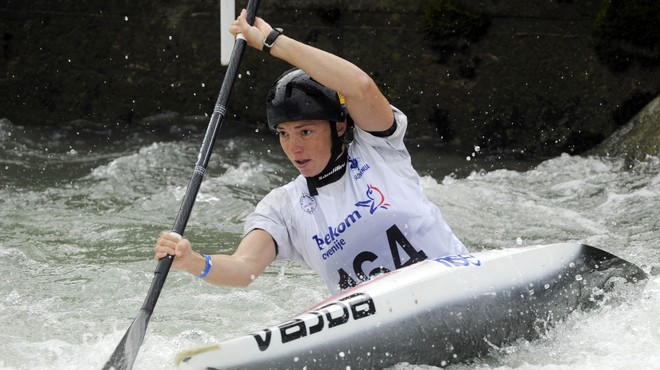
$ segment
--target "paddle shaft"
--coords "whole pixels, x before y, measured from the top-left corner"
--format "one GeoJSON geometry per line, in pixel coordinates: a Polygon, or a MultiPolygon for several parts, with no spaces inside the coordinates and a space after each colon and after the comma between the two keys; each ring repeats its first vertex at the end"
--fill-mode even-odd
{"type": "MultiPolygon", "coordinates": [[[[227,69],[197,160],[183,200],[177,215],[172,231],[183,235],[191,213],[212,153],[213,148],[226,113],[226,108],[246,45],[246,40],[237,37],[227,69]]],[[[167,256],[159,261],[155,270],[153,279],[142,308],[122,339],[103,369],[127,370],[131,369],[143,340],[150,317],[153,311],[172,264],[174,256],[167,256]]],[[[249,24],[253,24],[259,0],[250,0],[247,7],[249,24]]]]}

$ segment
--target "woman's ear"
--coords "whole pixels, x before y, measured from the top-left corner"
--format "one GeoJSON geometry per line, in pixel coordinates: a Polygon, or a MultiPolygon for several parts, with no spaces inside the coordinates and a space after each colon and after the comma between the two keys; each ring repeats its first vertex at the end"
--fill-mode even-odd
{"type": "Polygon", "coordinates": [[[344,121],[342,122],[338,122],[336,123],[337,133],[340,138],[346,131],[347,127],[347,123],[344,121]]]}

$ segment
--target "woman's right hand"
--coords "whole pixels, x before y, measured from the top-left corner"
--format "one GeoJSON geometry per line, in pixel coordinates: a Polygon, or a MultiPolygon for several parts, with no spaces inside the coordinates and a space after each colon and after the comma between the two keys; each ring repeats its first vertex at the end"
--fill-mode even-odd
{"type": "Polygon", "coordinates": [[[164,232],[159,236],[154,250],[155,254],[154,259],[158,261],[167,256],[171,255],[175,257],[171,268],[178,270],[183,270],[187,269],[187,266],[191,264],[195,256],[189,241],[178,234],[174,232],[164,232]]]}

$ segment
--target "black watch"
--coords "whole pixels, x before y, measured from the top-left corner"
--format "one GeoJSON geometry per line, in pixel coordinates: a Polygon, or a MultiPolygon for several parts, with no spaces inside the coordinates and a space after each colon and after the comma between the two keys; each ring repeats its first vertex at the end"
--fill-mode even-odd
{"type": "Polygon", "coordinates": [[[277,38],[278,37],[283,34],[283,29],[281,28],[274,28],[269,34],[264,41],[262,50],[267,54],[270,54],[270,51],[275,42],[277,38]]]}

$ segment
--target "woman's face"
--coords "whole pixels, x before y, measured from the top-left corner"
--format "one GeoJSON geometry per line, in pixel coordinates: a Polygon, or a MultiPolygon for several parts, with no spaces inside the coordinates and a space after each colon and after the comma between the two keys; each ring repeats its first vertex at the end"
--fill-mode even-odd
{"type": "MultiPolygon", "coordinates": [[[[330,126],[328,121],[320,120],[306,120],[302,121],[285,122],[277,125],[276,131],[284,152],[292,163],[304,177],[318,176],[330,161],[332,142],[330,126]]],[[[337,127],[341,136],[346,126],[342,123],[339,123],[337,127]]]]}

